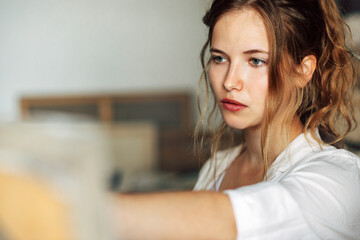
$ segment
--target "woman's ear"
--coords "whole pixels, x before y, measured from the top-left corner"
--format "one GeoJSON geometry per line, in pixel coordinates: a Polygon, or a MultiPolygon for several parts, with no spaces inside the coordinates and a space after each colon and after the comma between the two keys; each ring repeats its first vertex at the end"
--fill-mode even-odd
{"type": "Polygon", "coordinates": [[[312,79],[313,74],[316,68],[317,62],[317,60],[315,56],[313,55],[309,55],[305,57],[304,58],[299,66],[299,70],[300,78],[298,82],[298,86],[302,88],[306,86],[308,82],[312,79]]]}

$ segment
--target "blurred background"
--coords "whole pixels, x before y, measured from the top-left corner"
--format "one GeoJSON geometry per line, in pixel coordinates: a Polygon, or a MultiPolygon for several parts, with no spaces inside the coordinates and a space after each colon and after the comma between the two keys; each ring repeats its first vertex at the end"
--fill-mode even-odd
{"type": "MultiPolygon", "coordinates": [[[[192,134],[197,117],[196,92],[201,71],[199,55],[202,46],[206,39],[207,31],[201,20],[211,0],[0,0],[0,123],[0,166],[7,171],[0,178],[14,188],[14,199],[25,197],[21,186],[6,173],[34,175],[46,180],[40,184],[50,184],[41,191],[50,198],[54,194],[70,204],[73,209],[83,209],[76,212],[78,226],[77,239],[109,239],[106,227],[98,228],[98,232],[85,231],[98,223],[83,221],[90,216],[106,212],[100,205],[106,200],[102,199],[105,189],[114,192],[143,192],[193,189],[201,164],[194,154],[192,134]],[[78,197],[79,189],[93,189],[82,193],[85,199],[97,199],[82,206],[78,197]],[[53,194],[49,189],[54,187],[59,190],[53,194]]],[[[356,0],[337,0],[338,4],[354,35],[355,45],[360,46],[360,2],[356,0]]],[[[359,131],[346,140],[351,151],[358,152],[360,148],[359,131]]],[[[0,198],[0,211],[7,209],[18,209],[18,205],[12,207],[0,198]]],[[[6,239],[1,230],[7,223],[0,218],[0,240],[6,239]]],[[[65,234],[59,234],[43,239],[68,239],[65,234]]],[[[33,179],[33,185],[24,187],[32,190],[39,183],[33,179]]],[[[16,239],[21,240],[24,235],[15,233],[16,239]]],[[[5,190],[0,183],[0,197],[5,190]]],[[[65,232],[62,228],[52,232],[65,232]]],[[[26,228],[33,229],[28,224],[24,223],[26,228]]],[[[66,219],[55,214],[57,219],[66,219]]]]}
{"type": "Polygon", "coordinates": [[[103,0],[30,0],[0,0],[0,52],[0,80],[2,85],[0,95],[0,117],[11,120],[22,118],[19,108],[19,101],[23,95],[82,94],[145,92],[154,92],[181,91],[194,93],[201,70],[198,58],[200,49],[206,37],[206,31],[201,21],[202,16],[208,5],[209,0],[103,0]]]}
{"type": "Polygon", "coordinates": [[[337,3],[340,9],[345,16],[349,14],[355,13],[360,11],[360,2],[356,0],[335,0],[337,3]]]}
{"type": "MultiPolygon", "coordinates": [[[[0,0],[0,85],[0,120],[5,121],[33,120],[46,117],[44,112],[52,114],[51,120],[61,121],[64,119],[54,114],[67,113],[77,117],[76,121],[91,121],[109,125],[116,151],[123,158],[114,163],[121,170],[114,178],[115,185],[124,177],[125,171],[145,170],[192,171],[199,169],[199,163],[193,157],[191,136],[196,116],[196,91],[201,71],[199,54],[206,37],[206,29],[203,25],[201,19],[209,4],[209,0],[63,0],[0,0]]],[[[129,186],[132,190],[147,190],[129,186]]],[[[159,186],[154,188],[168,188],[172,186],[159,186]]]]}
{"type": "Polygon", "coordinates": [[[210,0],[0,0],[0,123],[0,187],[0,240],[79,239],[111,239],[110,223],[104,219],[109,219],[107,207],[112,205],[104,199],[105,191],[120,192],[141,192],[192,189],[200,164],[193,154],[192,133],[196,117],[196,90],[201,71],[199,54],[207,34],[201,20],[210,0]]]}

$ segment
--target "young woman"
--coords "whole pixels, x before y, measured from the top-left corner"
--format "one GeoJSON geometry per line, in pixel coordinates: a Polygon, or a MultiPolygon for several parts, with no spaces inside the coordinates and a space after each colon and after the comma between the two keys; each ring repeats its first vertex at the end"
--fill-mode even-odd
{"type": "MultiPolygon", "coordinates": [[[[360,235],[360,161],[358,157],[340,148],[342,138],[353,128],[353,120],[350,94],[355,85],[354,69],[352,65],[352,55],[345,45],[345,28],[334,0],[215,0],[203,20],[209,28],[209,36],[202,52],[205,84],[211,87],[215,102],[215,108],[219,108],[223,120],[213,138],[212,157],[201,170],[194,192],[164,193],[140,195],[121,195],[118,199],[119,231],[125,239],[358,239],[360,235]],[[229,129],[243,130],[243,139],[241,145],[218,152],[219,142],[229,129]],[[204,59],[208,49],[211,55],[209,62],[204,59]],[[338,120],[343,131],[336,129],[338,120]]],[[[199,122],[204,122],[207,108],[213,112],[206,100],[199,122]]]]}

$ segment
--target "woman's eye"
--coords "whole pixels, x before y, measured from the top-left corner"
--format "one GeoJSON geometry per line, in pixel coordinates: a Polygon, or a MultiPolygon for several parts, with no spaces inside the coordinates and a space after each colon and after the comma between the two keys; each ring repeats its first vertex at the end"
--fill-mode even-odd
{"type": "Polygon", "coordinates": [[[251,60],[250,58],[250,63],[256,67],[259,67],[265,64],[266,62],[263,60],[256,58],[252,58],[251,60]]]}
{"type": "Polygon", "coordinates": [[[212,57],[212,61],[214,61],[216,63],[221,63],[226,61],[226,59],[220,56],[214,56],[212,57]]]}

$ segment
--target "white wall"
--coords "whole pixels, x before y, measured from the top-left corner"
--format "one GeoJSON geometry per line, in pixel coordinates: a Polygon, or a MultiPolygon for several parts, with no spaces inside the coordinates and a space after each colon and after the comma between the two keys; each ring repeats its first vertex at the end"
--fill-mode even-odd
{"type": "Polygon", "coordinates": [[[19,118],[19,108],[18,101],[22,95],[82,93],[112,93],[166,90],[190,89],[195,91],[200,73],[199,53],[206,36],[206,30],[201,21],[210,0],[0,0],[0,120],[15,120],[19,118]]]}

